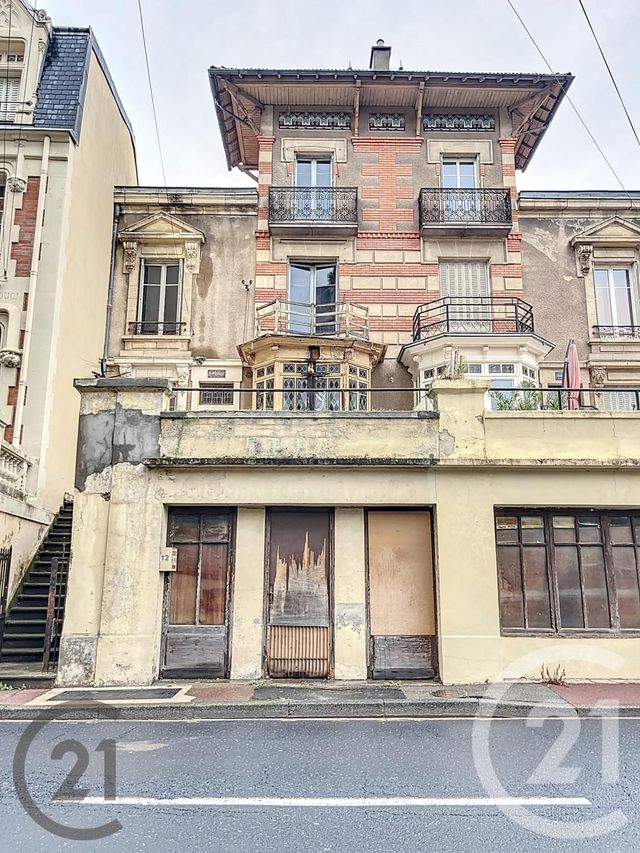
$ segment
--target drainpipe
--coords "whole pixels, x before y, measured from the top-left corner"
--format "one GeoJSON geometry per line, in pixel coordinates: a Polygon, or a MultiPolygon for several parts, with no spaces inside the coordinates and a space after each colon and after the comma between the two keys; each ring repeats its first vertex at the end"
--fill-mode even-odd
{"type": "Polygon", "coordinates": [[[112,227],[112,240],[108,291],[106,311],[104,343],[100,367],[102,376],[106,376],[106,364],[108,356],[110,332],[111,328],[113,300],[115,272],[115,262],[117,242],[117,232],[121,209],[117,202],[114,206],[114,211],[112,227]]]}
{"type": "Polygon", "coordinates": [[[36,214],[34,238],[28,295],[28,301],[24,332],[23,348],[13,425],[13,442],[17,447],[22,444],[21,437],[24,409],[24,403],[27,381],[30,356],[31,340],[37,290],[43,218],[48,176],[51,137],[45,136],[43,142],[38,200],[36,214]]]}

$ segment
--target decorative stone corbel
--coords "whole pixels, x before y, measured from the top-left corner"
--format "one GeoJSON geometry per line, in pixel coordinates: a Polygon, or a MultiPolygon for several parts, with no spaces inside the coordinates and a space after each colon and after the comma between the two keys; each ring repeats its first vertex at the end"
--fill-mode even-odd
{"type": "Polygon", "coordinates": [[[123,244],[124,253],[123,260],[123,271],[128,274],[134,271],[136,267],[138,258],[138,243],[135,241],[124,241],[123,244]]]}
{"type": "Polygon", "coordinates": [[[592,366],[590,369],[590,379],[592,387],[604,387],[607,377],[607,372],[605,367],[601,366],[592,366]]]}
{"type": "Polygon", "coordinates": [[[27,186],[27,182],[24,178],[13,176],[8,178],[6,184],[9,190],[13,192],[19,192],[21,193],[25,191],[27,186]]]}
{"type": "Polygon", "coordinates": [[[593,250],[591,245],[585,244],[580,244],[576,246],[576,253],[581,276],[586,276],[590,273],[592,254],[593,250]]]}
{"type": "Polygon", "coordinates": [[[189,366],[184,365],[180,365],[176,367],[177,380],[180,387],[187,387],[189,383],[190,370],[189,366]]]}
{"type": "Polygon", "coordinates": [[[199,271],[200,265],[200,243],[197,241],[185,241],[185,264],[187,271],[196,275],[199,271]]]}
{"type": "Polygon", "coordinates": [[[10,368],[18,368],[21,364],[21,351],[19,350],[9,348],[0,349],[0,365],[10,368]]]}

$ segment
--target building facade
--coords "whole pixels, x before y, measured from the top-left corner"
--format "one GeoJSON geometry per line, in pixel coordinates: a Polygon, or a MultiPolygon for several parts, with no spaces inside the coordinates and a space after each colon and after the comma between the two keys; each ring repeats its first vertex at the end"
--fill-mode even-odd
{"type": "Polygon", "coordinates": [[[7,599],[12,596],[42,536],[73,486],[78,399],[72,383],[76,376],[100,370],[110,266],[114,184],[137,182],[134,143],[131,128],[94,36],[89,29],[55,28],[46,13],[18,0],[0,2],[0,132],[2,139],[0,161],[0,402],[0,547],[11,546],[13,552],[7,599]]]}
{"type": "Polygon", "coordinates": [[[526,167],[569,86],[571,77],[390,71],[388,46],[376,44],[367,71],[209,70],[228,165],[255,177],[256,190],[117,189],[116,261],[105,376],[76,381],[81,401],[72,564],[58,675],[59,684],[148,684],[162,677],[438,678],[450,683],[539,676],[541,669],[563,667],[568,678],[640,678],[640,487],[638,477],[637,245],[633,195],[516,192],[516,171],[526,167]],[[570,338],[578,347],[583,387],[570,389],[563,365],[570,338]]]}

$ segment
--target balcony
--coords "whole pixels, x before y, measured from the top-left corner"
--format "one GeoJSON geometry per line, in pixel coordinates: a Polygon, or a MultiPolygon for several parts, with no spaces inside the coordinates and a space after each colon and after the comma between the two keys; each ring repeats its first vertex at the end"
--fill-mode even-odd
{"type": "Polygon", "coordinates": [[[593,328],[593,338],[609,340],[614,339],[633,339],[640,340],[640,326],[636,325],[595,325],[593,328]]]}
{"type": "Polygon", "coordinates": [[[298,234],[311,236],[350,235],[357,233],[358,223],[357,187],[336,187],[328,188],[306,187],[270,187],[269,192],[269,225],[271,233],[290,234],[298,234]]]}
{"type": "Polygon", "coordinates": [[[426,340],[447,335],[482,336],[487,335],[534,335],[534,325],[532,305],[516,297],[490,296],[492,297],[445,297],[418,307],[414,315],[413,324],[413,342],[426,340]]]}
{"type": "Polygon", "coordinates": [[[27,492],[27,477],[33,461],[20,450],[2,439],[0,443],[0,492],[19,499],[23,499],[27,492]]]}
{"type": "Polygon", "coordinates": [[[512,226],[512,210],[510,189],[460,189],[422,188],[419,197],[419,211],[420,229],[423,237],[454,237],[467,236],[503,238],[509,234],[512,226]]]}
{"type": "Polygon", "coordinates": [[[313,336],[335,338],[353,338],[365,341],[369,339],[369,331],[368,308],[355,303],[343,302],[320,305],[276,300],[256,308],[256,338],[269,334],[300,336],[313,336]]]}

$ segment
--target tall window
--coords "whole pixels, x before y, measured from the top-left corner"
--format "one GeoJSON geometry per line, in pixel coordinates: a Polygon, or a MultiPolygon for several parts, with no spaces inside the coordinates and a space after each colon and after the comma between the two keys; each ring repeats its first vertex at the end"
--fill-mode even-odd
{"type": "Polygon", "coordinates": [[[10,122],[14,120],[20,94],[21,75],[24,62],[24,43],[18,42],[0,41],[0,122],[10,122]]]}
{"type": "Polygon", "coordinates": [[[630,271],[628,267],[603,267],[594,269],[594,274],[598,322],[599,326],[609,326],[616,327],[633,326],[637,321],[637,314],[630,271]]]}
{"type": "Polygon", "coordinates": [[[478,185],[476,160],[472,158],[461,159],[447,158],[442,161],[441,167],[442,201],[443,208],[442,212],[444,221],[450,220],[457,222],[464,220],[474,221],[479,218],[480,212],[478,195],[474,191],[478,185]]]}
{"type": "Polygon", "coordinates": [[[330,220],[333,200],[330,190],[332,184],[332,167],[331,158],[297,157],[295,164],[295,220],[330,220]]]}
{"type": "Polygon", "coordinates": [[[2,219],[4,211],[6,190],[6,182],[7,176],[5,172],[0,172],[0,224],[2,223],[2,219]]]}
{"type": "Polygon", "coordinates": [[[287,326],[289,332],[295,334],[334,334],[336,325],[336,264],[323,264],[289,263],[289,316],[287,326]]]}
{"type": "Polygon", "coordinates": [[[508,510],[496,512],[496,540],[502,629],[507,632],[556,633],[584,631],[621,634],[627,631],[640,631],[640,513],[631,511],[599,512],[560,510],[508,510]]]}
{"type": "Polygon", "coordinates": [[[148,262],[144,261],[142,272],[142,282],[139,305],[139,321],[137,325],[138,334],[161,335],[172,335],[179,334],[181,330],[180,315],[181,268],[180,262],[148,262]]]}
{"type": "Polygon", "coordinates": [[[442,297],[450,297],[449,302],[445,309],[449,332],[470,333],[491,332],[490,312],[483,305],[482,297],[489,297],[489,277],[487,262],[474,262],[446,261],[439,264],[439,279],[440,293],[442,297]]]}

